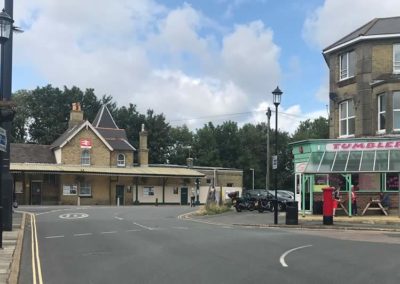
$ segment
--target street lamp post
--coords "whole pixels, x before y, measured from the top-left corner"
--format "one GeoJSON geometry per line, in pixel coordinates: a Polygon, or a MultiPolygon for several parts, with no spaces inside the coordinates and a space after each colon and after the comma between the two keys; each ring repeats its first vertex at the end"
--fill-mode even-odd
{"type": "MultiPolygon", "coordinates": [[[[5,51],[5,44],[12,34],[12,27],[13,21],[9,14],[7,14],[4,8],[0,14],[0,43],[2,47],[1,54],[1,90],[0,94],[1,98],[0,105],[0,176],[0,248],[2,248],[2,241],[3,229],[9,229],[10,226],[12,227],[12,220],[10,224],[9,219],[12,218],[11,213],[7,211],[11,210],[11,202],[9,202],[10,197],[10,193],[5,191],[8,189],[4,187],[4,177],[3,173],[5,166],[9,167],[10,166],[3,163],[3,151],[7,152],[7,135],[6,130],[2,128],[3,126],[3,122],[8,122],[12,120],[13,114],[10,108],[3,108],[3,101],[10,99],[5,91],[6,76],[12,76],[7,71],[5,66],[8,66],[6,59],[7,55],[5,51]],[[5,210],[3,213],[3,206],[5,210]]],[[[8,1],[6,1],[6,6],[10,6],[8,1]]]]}
{"type": "Polygon", "coordinates": [[[255,189],[254,186],[254,168],[250,168],[250,169],[252,172],[252,189],[254,190],[255,189]]]}
{"type": "Polygon", "coordinates": [[[271,114],[271,110],[268,106],[268,108],[266,113],[268,121],[267,124],[267,153],[266,172],[266,189],[269,190],[270,188],[270,148],[270,122],[271,114]]]}
{"type": "Polygon", "coordinates": [[[277,189],[277,165],[278,147],[277,149],[278,141],[278,107],[281,101],[281,97],[283,93],[279,88],[280,87],[276,87],[276,89],[272,92],[273,96],[273,102],[275,106],[275,155],[276,155],[273,160],[274,178],[275,193],[274,210],[274,224],[278,224],[278,208],[277,189]]]}

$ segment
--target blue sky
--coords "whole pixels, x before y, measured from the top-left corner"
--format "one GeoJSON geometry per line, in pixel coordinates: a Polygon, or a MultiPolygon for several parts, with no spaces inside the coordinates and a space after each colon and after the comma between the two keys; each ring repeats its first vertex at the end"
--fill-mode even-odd
{"type": "Polygon", "coordinates": [[[151,108],[157,113],[163,113],[172,125],[186,124],[193,130],[210,121],[217,124],[233,119],[237,124],[266,122],[265,110],[269,107],[273,108],[271,91],[278,85],[284,93],[280,107],[279,128],[293,133],[300,121],[327,115],[328,91],[328,69],[322,55],[322,49],[375,17],[399,16],[395,13],[400,10],[400,0],[353,0],[350,9],[347,0],[196,0],[190,1],[168,0],[73,0],[65,1],[43,0],[15,0],[14,15],[16,25],[23,28],[25,32],[14,36],[13,90],[30,89],[48,84],[55,86],[77,86],[82,89],[93,88],[98,96],[105,94],[112,95],[118,105],[136,104],[141,113],[151,108]]]}

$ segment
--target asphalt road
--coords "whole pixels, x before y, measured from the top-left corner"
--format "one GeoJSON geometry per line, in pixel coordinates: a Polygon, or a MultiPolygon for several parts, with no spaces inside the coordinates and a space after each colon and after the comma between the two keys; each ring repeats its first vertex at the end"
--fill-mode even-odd
{"type": "MultiPolygon", "coordinates": [[[[311,231],[275,228],[261,228],[232,226],[236,221],[212,222],[211,218],[204,218],[193,221],[177,218],[178,215],[191,211],[191,207],[167,206],[140,206],[136,207],[26,207],[21,210],[35,212],[36,224],[26,226],[20,279],[19,283],[36,283],[32,279],[35,273],[37,283],[41,283],[37,268],[40,263],[42,283],[305,283],[397,283],[400,278],[400,235],[383,232],[363,232],[311,231]],[[32,246],[36,247],[35,238],[36,227],[38,257],[32,246]],[[32,270],[33,263],[36,269],[32,270]]],[[[267,212],[264,217],[273,221],[273,214],[267,212]]],[[[244,213],[239,218],[251,218],[251,213],[244,213]]],[[[216,218],[235,218],[235,213],[216,218]]]]}

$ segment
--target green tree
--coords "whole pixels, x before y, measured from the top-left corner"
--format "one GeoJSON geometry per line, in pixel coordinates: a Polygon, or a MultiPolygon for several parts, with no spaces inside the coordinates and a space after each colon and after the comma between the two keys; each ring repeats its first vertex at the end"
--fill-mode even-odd
{"type": "Polygon", "coordinates": [[[148,132],[149,162],[156,164],[162,164],[167,163],[168,157],[168,146],[171,145],[169,132],[171,127],[168,123],[166,123],[164,115],[160,114],[156,115],[153,110],[148,110],[145,119],[145,125],[148,132]]]}
{"type": "Polygon", "coordinates": [[[168,162],[172,164],[178,164],[182,165],[186,164],[186,160],[189,156],[192,157],[193,134],[186,125],[181,126],[173,127],[170,130],[170,139],[171,143],[168,148],[168,162]]]}
{"type": "Polygon", "coordinates": [[[238,156],[240,152],[239,142],[240,142],[238,129],[237,122],[228,121],[220,125],[215,128],[214,134],[217,145],[219,155],[222,167],[227,167],[236,168],[238,165],[238,156]]]}
{"type": "Polygon", "coordinates": [[[218,147],[215,135],[215,128],[211,121],[209,123],[203,126],[203,128],[197,130],[196,134],[194,135],[193,148],[194,161],[195,165],[202,166],[221,166],[221,161],[219,155],[218,147]]]}
{"type": "Polygon", "coordinates": [[[328,121],[325,117],[320,117],[312,121],[309,119],[305,121],[302,121],[299,126],[294,133],[292,137],[292,142],[310,139],[328,139],[329,137],[329,126],[328,121]]]}

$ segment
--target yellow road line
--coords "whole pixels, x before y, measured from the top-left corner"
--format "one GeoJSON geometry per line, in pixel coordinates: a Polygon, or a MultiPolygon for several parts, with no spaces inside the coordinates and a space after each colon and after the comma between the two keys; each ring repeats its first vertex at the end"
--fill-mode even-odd
{"type": "Polygon", "coordinates": [[[39,251],[37,235],[36,219],[35,216],[33,217],[35,229],[35,244],[36,252],[37,268],[38,272],[39,284],[43,284],[42,273],[41,268],[41,264],[39,255],[39,251]]]}
{"type": "Polygon", "coordinates": [[[33,282],[33,284],[36,284],[36,265],[35,256],[35,252],[34,247],[35,249],[34,242],[35,238],[34,237],[34,231],[33,218],[33,214],[30,214],[31,218],[31,244],[32,264],[33,282]]]}
{"type": "Polygon", "coordinates": [[[32,263],[32,270],[33,284],[43,284],[43,280],[42,276],[41,265],[39,254],[39,250],[37,234],[36,219],[35,214],[27,212],[25,212],[31,216],[31,241],[32,263]]]}

